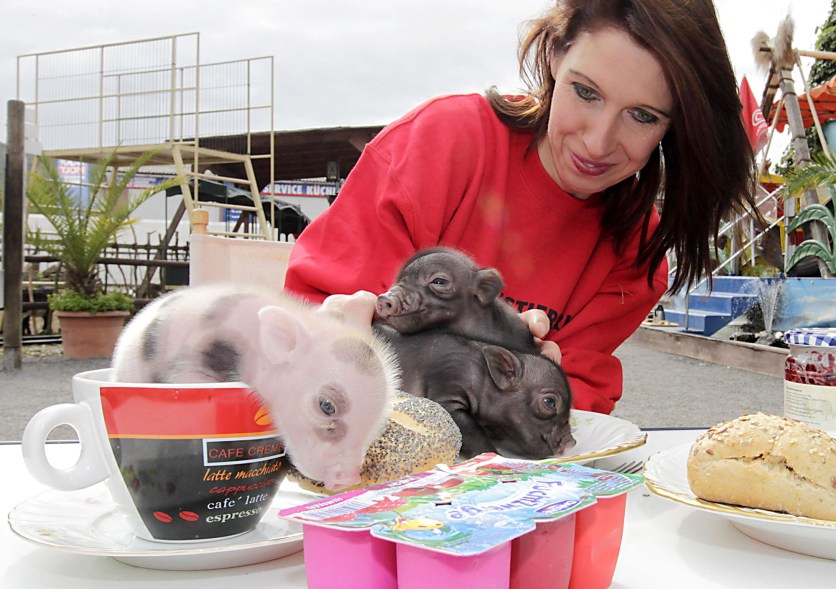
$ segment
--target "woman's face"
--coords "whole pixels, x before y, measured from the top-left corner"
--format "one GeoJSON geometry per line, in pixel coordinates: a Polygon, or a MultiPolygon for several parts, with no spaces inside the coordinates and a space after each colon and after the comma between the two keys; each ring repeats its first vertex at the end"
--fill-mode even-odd
{"type": "Polygon", "coordinates": [[[611,27],[579,34],[567,51],[552,60],[552,73],[555,83],[546,136],[538,143],[538,152],[545,169],[562,189],[578,198],[585,199],[633,175],[642,168],[669,128],[674,102],[660,64],[652,54],[638,45],[623,31],[611,27]]]}

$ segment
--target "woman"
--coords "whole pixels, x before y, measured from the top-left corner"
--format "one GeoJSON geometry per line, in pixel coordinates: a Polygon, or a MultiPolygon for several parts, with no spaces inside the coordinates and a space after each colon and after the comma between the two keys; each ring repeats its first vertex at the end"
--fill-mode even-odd
{"type": "Polygon", "coordinates": [[[741,121],[736,83],[713,6],[709,0],[559,0],[549,12],[533,22],[521,45],[521,70],[531,92],[525,96],[503,96],[491,89],[486,95],[448,96],[430,101],[388,126],[367,146],[332,207],[307,228],[295,246],[286,282],[290,289],[317,301],[332,293],[383,292],[389,287],[400,264],[415,250],[442,243],[468,252],[483,266],[497,267],[507,284],[502,296],[520,312],[541,308],[550,323],[544,338],[557,344],[572,386],[575,408],[610,413],[622,393],[621,365],[611,353],[635,330],[669,285],[666,254],[673,251],[678,262],[670,287],[674,290],[710,272],[711,239],[722,220],[752,201],[752,155],[741,121]],[[663,204],[660,219],[654,204],[658,196],[663,204]]]}

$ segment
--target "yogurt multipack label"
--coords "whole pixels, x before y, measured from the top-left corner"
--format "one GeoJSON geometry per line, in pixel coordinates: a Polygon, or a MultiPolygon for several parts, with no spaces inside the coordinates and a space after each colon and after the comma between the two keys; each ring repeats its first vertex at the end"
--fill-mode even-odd
{"type": "Polygon", "coordinates": [[[391,482],[333,496],[281,511],[279,515],[302,523],[345,530],[368,530],[375,537],[449,554],[468,556],[482,553],[532,531],[538,522],[554,521],[594,504],[597,496],[615,496],[642,484],[642,477],[608,472],[572,464],[560,464],[552,460],[532,461],[505,458],[492,454],[483,454],[473,459],[451,467],[441,465],[430,471],[415,474],[391,482]]]}
{"type": "Polygon", "coordinates": [[[557,459],[548,459],[537,461],[505,458],[494,454],[486,453],[467,461],[455,465],[451,468],[453,472],[475,476],[489,476],[503,482],[536,479],[553,481],[561,485],[574,485],[585,492],[597,496],[617,496],[635,487],[643,481],[643,477],[636,475],[626,475],[592,468],[572,463],[562,463],[557,459]]]}

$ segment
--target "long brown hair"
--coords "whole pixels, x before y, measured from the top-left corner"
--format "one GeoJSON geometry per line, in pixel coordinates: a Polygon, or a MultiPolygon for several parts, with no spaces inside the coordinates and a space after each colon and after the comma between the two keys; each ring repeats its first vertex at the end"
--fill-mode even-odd
{"type": "Polygon", "coordinates": [[[524,97],[506,97],[491,88],[486,94],[498,116],[512,128],[534,130],[533,146],[545,135],[555,82],[550,72],[550,59],[565,52],[579,33],[610,27],[625,31],[638,44],[650,52],[660,62],[675,102],[670,128],[637,177],[627,179],[603,191],[605,210],[602,220],[604,235],[612,236],[616,250],[621,250],[636,226],[641,227],[641,243],[635,263],[639,268],[647,264],[649,282],[670,249],[678,262],[670,291],[698,282],[704,274],[710,277],[712,260],[712,237],[716,241],[721,221],[746,208],[754,209],[753,154],[741,121],[737,84],[711,0],[557,0],[556,5],[532,23],[520,46],[520,71],[530,93],[524,97]],[[648,236],[649,213],[656,199],[663,196],[659,229],[648,236]]]}

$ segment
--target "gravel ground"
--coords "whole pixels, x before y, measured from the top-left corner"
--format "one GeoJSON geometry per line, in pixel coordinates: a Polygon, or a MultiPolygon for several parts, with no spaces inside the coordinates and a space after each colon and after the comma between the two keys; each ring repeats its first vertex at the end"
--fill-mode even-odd
{"type": "MultiPolygon", "coordinates": [[[[781,379],[662,352],[629,340],[615,352],[624,365],[624,395],[612,414],[644,427],[706,427],[742,414],[759,410],[779,414],[783,412],[783,383],[781,379]]],[[[69,360],[63,358],[60,344],[37,346],[24,346],[21,371],[0,372],[0,440],[20,440],[28,419],[42,408],[53,404],[72,401],[71,380],[73,375],[83,371],[108,367],[109,359],[69,360]]],[[[50,437],[60,439],[74,438],[71,428],[58,428],[50,437]]]]}
{"type": "Polygon", "coordinates": [[[677,355],[664,353],[629,340],[615,351],[624,368],[624,391],[622,399],[616,406],[613,415],[631,421],[644,428],[673,427],[705,427],[749,413],[759,411],[781,415],[783,411],[783,379],[677,355]]]}
{"type": "MultiPolygon", "coordinates": [[[[72,402],[71,380],[73,375],[84,371],[109,367],[109,359],[105,358],[85,360],[69,360],[62,357],[62,347],[59,343],[50,345],[22,346],[22,368],[18,371],[0,371],[0,440],[20,440],[26,423],[40,409],[58,403],[72,402]]],[[[66,426],[55,430],[49,437],[55,439],[75,439],[74,431],[66,426]]]]}

